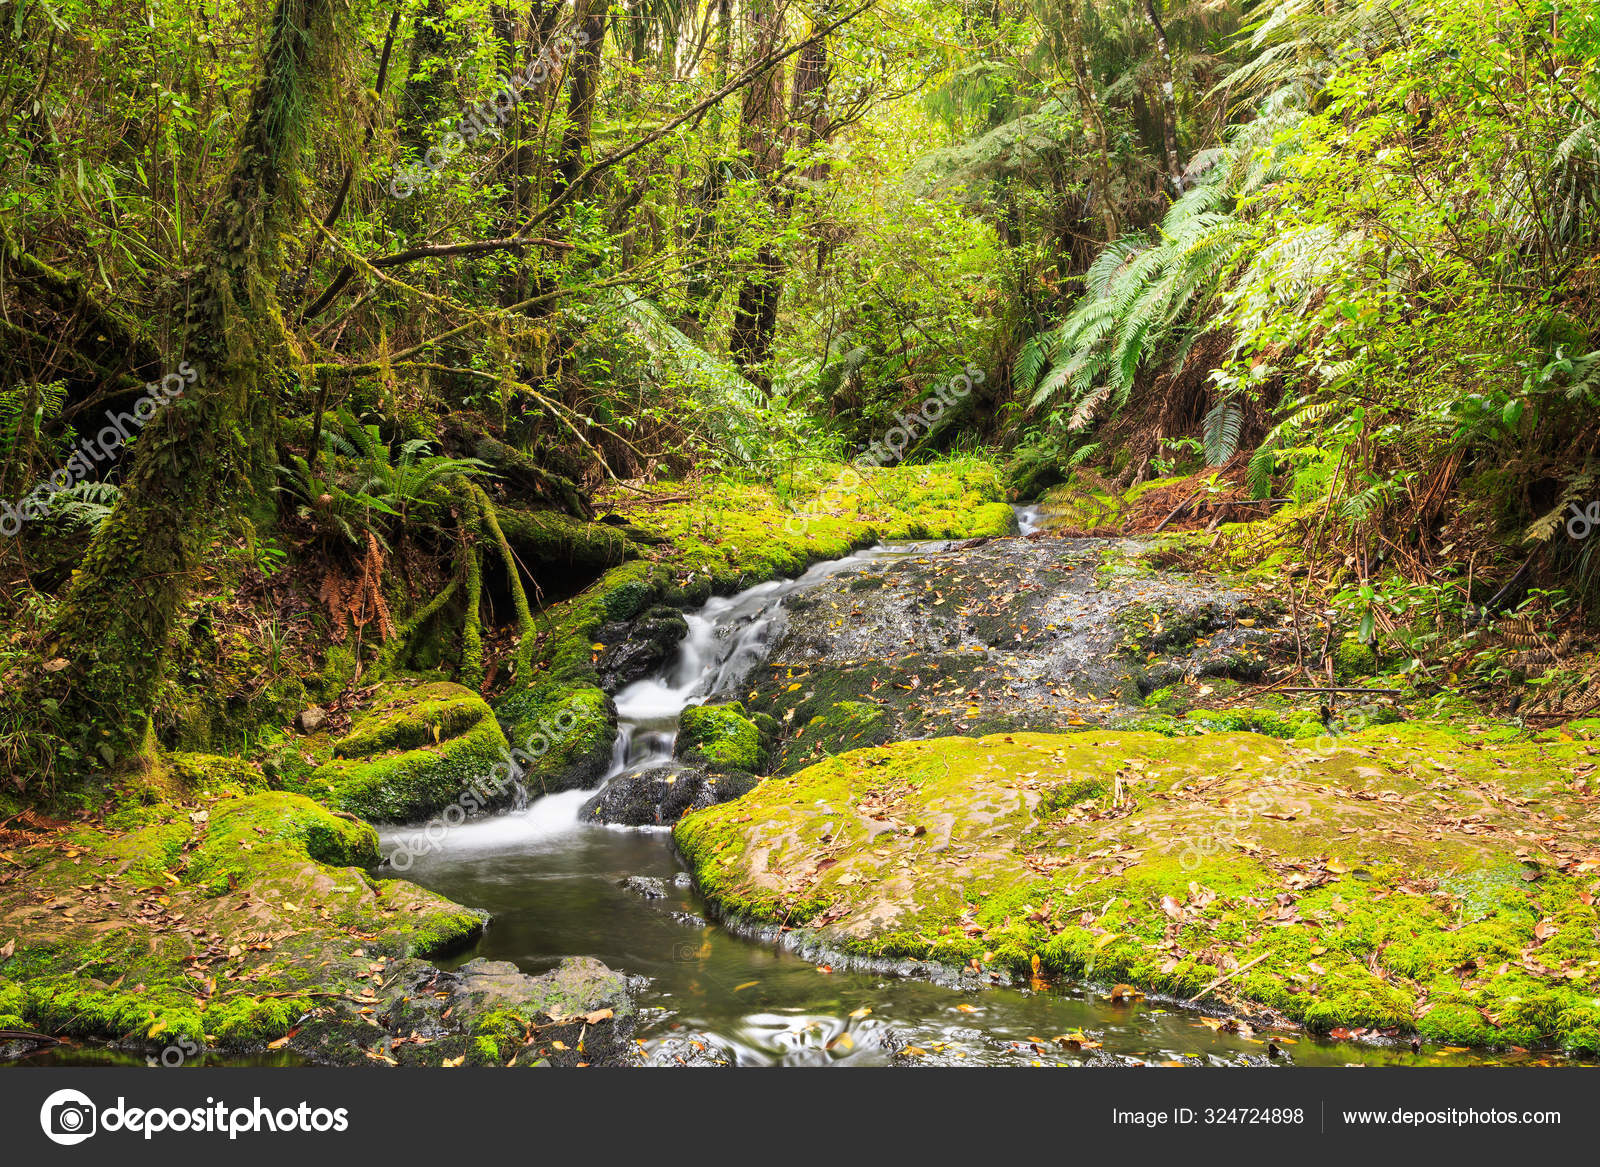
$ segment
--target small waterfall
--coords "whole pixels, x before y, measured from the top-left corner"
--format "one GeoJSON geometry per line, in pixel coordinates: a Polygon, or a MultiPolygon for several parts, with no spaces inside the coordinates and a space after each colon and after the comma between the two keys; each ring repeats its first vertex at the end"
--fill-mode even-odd
{"type": "Polygon", "coordinates": [[[1020,535],[1029,535],[1041,529],[1044,515],[1044,507],[1040,504],[1018,505],[1014,507],[1020,535]]]}
{"type": "MultiPolygon", "coordinates": [[[[763,582],[730,597],[714,597],[686,618],[688,630],[671,661],[654,675],[629,684],[614,696],[620,724],[611,766],[599,789],[619,775],[670,763],[673,759],[679,718],[686,707],[732,691],[766,658],[774,639],[782,627],[782,605],[788,597],[837,572],[858,568],[878,560],[914,552],[916,546],[878,546],[839,559],[817,564],[794,580],[763,582]]],[[[572,805],[574,822],[579,804],[572,805]]]]}

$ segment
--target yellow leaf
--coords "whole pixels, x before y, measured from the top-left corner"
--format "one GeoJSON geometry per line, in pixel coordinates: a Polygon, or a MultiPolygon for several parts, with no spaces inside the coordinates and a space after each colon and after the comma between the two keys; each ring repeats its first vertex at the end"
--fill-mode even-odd
{"type": "Polygon", "coordinates": [[[751,980],[740,984],[734,987],[733,991],[738,992],[757,985],[761,982],[755,980],[751,980]]]}
{"type": "Polygon", "coordinates": [[[450,1059],[445,1059],[442,1063],[442,1068],[458,1068],[464,1064],[466,1054],[450,1059]]]}
{"type": "Polygon", "coordinates": [[[1093,946],[1096,951],[1101,950],[1118,938],[1118,934],[1112,932],[1108,932],[1098,938],[1093,946]]]}
{"type": "Polygon", "coordinates": [[[851,1012],[848,1016],[852,1019],[860,1019],[864,1018],[872,1013],[872,1008],[864,1006],[851,1012]]]}

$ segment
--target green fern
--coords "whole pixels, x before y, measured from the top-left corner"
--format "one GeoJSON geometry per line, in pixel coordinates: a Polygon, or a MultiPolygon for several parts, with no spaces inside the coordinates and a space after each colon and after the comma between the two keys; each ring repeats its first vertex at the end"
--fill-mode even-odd
{"type": "Polygon", "coordinates": [[[111,513],[120,495],[120,488],[112,483],[83,481],[71,485],[53,494],[48,503],[47,522],[61,532],[68,533],[86,530],[97,531],[111,513]]]}
{"type": "Polygon", "coordinates": [[[1225,400],[1217,403],[1204,417],[1202,429],[1203,442],[1208,466],[1221,466],[1230,460],[1238,450],[1243,427],[1244,413],[1235,402],[1225,400]]]}

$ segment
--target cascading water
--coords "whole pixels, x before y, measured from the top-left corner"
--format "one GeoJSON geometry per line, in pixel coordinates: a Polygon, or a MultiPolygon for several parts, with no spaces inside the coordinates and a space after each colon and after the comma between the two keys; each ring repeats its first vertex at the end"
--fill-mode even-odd
{"type": "MultiPolygon", "coordinates": [[[[406,877],[462,903],[489,910],[495,919],[472,955],[513,961],[529,972],[544,971],[564,956],[591,955],[615,969],[649,978],[639,995],[642,1012],[636,1032],[653,1062],[719,1059],[745,1064],[884,1064],[907,1042],[922,1051],[917,1063],[1012,1064],[1079,1058],[1036,1043],[1038,1037],[1084,1029],[1103,1043],[1097,1059],[1230,1064],[1261,1056],[1261,1046],[1241,1037],[1201,1028],[1190,1013],[1149,1002],[1117,1006],[1079,986],[1061,985],[1040,991],[960,988],[942,981],[847,968],[823,969],[779,946],[743,937],[710,922],[663,829],[609,827],[579,820],[579,810],[595,789],[545,795],[521,809],[455,826],[436,846],[419,849],[406,877]]],[[[687,705],[734,691],[781,631],[784,600],[829,576],[909,553],[932,554],[941,544],[878,548],[816,566],[794,581],[764,583],[728,598],[715,598],[687,618],[688,633],[667,668],[616,693],[620,730],[607,781],[636,768],[660,765],[672,757],[679,715],[687,705]]],[[[1372,1060],[1374,1051],[1343,1045],[1326,1049],[1305,1040],[1294,1055],[1302,1063],[1372,1060]]],[[[386,853],[419,832],[409,829],[383,833],[386,853]]],[[[1036,529],[1038,514],[1032,507],[1017,509],[1023,533],[1036,529]]]]}

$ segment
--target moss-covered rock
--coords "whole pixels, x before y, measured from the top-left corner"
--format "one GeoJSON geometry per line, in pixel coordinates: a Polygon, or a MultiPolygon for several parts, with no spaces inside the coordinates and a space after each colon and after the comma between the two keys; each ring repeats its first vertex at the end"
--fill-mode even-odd
{"type": "Polygon", "coordinates": [[[1373,647],[1352,637],[1345,637],[1333,649],[1332,655],[1336,670],[1341,679],[1352,680],[1372,675],[1377,669],[1378,663],[1377,655],[1373,647]]]}
{"type": "Polygon", "coordinates": [[[371,826],[347,814],[334,814],[302,795],[286,792],[270,792],[220,801],[206,813],[205,827],[184,871],[183,879],[219,895],[247,880],[259,868],[262,856],[279,863],[286,854],[337,867],[374,867],[379,861],[377,834],[371,826]]]}
{"type": "Polygon", "coordinates": [[[1127,983],[1186,998],[1205,992],[1238,1006],[1294,1019],[1314,1029],[1361,1025],[1469,1044],[1539,1045],[1594,1052],[1600,981],[1600,827],[1594,823],[1594,784],[1569,777],[1600,748],[1579,740],[1515,741],[1409,721],[1306,743],[1235,731],[1178,737],[1100,731],[940,739],[853,751],[786,778],[769,778],[737,804],[692,812],[673,831],[704,893],[725,914],[770,926],[799,925],[806,943],[864,955],[923,959],[1026,976],[1037,968],[1127,983]]]}
{"type": "Polygon", "coordinates": [[[379,822],[414,821],[434,814],[471,791],[493,788],[485,801],[490,804],[510,798],[509,784],[494,784],[495,767],[508,762],[509,744],[488,704],[470,690],[447,681],[417,685],[388,685],[367,712],[359,717],[348,735],[333,744],[334,758],[303,777],[285,776],[285,785],[323,801],[328,805],[379,822]]]}
{"type": "Polygon", "coordinates": [[[1311,739],[1320,737],[1328,731],[1319,711],[1315,709],[1244,708],[1223,710],[1192,709],[1184,716],[1187,722],[1213,732],[1241,731],[1245,730],[1274,737],[1296,739],[1311,739]]]}
{"type": "Polygon", "coordinates": [[[771,486],[731,480],[660,483],[646,490],[602,494],[597,501],[616,508],[653,547],[647,558],[614,566],[580,594],[551,606],[539,615],[538,641],[531,654],[538,675],[527,683],[601,684],[598,666],[616,641],[600,636],[606,626],[634,620],[658,604],[683,609],[764,580],[795,576],[812,564],[876,542],[1000,535],[1013,531],[1014,519],[995,466],[974,457],[908,466],[854,468],[822,464],[788,478],[782,495],[771,486]]]}
{"type": "Polygon", "coordinates": [[[748,717],[742,704],[734,703],[687,706],[680,716],[675,753],[684,763],[701,765],[712,771],[739,771],[758,774],[766,768],[767,752],[760,729],[748,717]]]}
{"type": "Polygon", "coordinates": [[[367,1062],[366,1048],[390,1033],[372,1021],[389,1015],[399,984],[414,992],[417,973],[438,974],[419,958],[459,948],[480,933],[486,916],[403,881],[376,881],[361,869],[378,860],[375,831],[351,816],[332,813],[297,793],[267,792],[146,807],[148,821],[125,831],[106,826],[76,827],[42,845],[13,850],[13,865],[0,875],[0,942],[11,953],[0,968],[0,1011],[17,1027],[114,1043],[164,1058],[223,1048],[255,1048],[285,1038],[309,1017],[322,1017],[321,1032],[338,1032],[343,1060],[367,1062]]]}
{"type": "Polygon", "coordinates": [[[617,712],[613,700],[602,690],[591,685],[569,685],[553,682],[514,690],[497,702],[497,713],[504,722],[512,745],[512,756],[520,768],[519,779],[528,791],[543,793],[592,787],[601,779],[609,766],[617,733],[617,712]]]}

